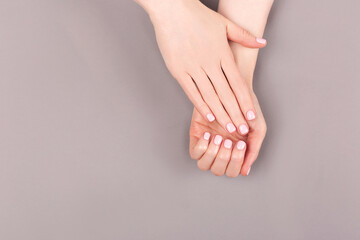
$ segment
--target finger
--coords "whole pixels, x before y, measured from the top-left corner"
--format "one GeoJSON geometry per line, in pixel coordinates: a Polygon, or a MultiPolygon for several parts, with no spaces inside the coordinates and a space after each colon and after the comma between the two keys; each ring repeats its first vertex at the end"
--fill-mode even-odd
{"type": "MultiPolygon", "coordinates": [[[[208,70],[209,76],[222,103],[225,109],[229,115],[232,121],[237,128],[240,134],[245,135],[248,133],[248,126],[246,121],[240,108],[237,100],[223,72],[221,68],[212,67],[208,70]]],[[[230,125],[227,130],[231,133],[235,131],[230,125]]]]}
{"type": "Polygon", "coordinates": [[[256,119],[256,113],[253,101],[251,96],[250,89],[245,80],[241,75],[239,71],[238,67],[237,67],[230,49],[228,53],[221,62],[221,66],[236,97],[241,109],[243,114],[246,118],[246,120],[251,121],[256,119]]]}
{"type": "Polygon", "coordinates": [[[225,171],[230,160],[232,149],[232,141],[228,139],[226,139],[222,145],[211,168],[211,172],[216,176],[220,176],[224,175],[225,171]]]}
{"type": "Polygon", "coordinates": [[[215,117],[208,106],[203,99],[196,85],[196,84],[190,75],[186,75],[180,80],[182,81],[178,81],[180,85],[184,90],[184,91],[190,100],[194,105],[194,106],[202,116],[210,122],[213,122],[215,119],[215,117]]]}
{"type": "Polygon", "coordinates": [[[199,73],[195,75],[194,80],[196,83],[203,98],[208,105],[211,110],[214,114],[218,122],[223,128],[227,130],[231,133],[237,130],[235,126],[231,120],[228,114],[225,110],[212,84],[209,79],[205,73],[206,72],[199,72],[199,73]]]}
{"type": "Polygon", "coordinates": [[[250,170],[253,163],[254,163],[258,156],[262,144],[266,134],[266,125],[264,129],[264,127],[252,130],[250,132],[248,135],[247,144],[247,149],[245,157],[244,163],[241,169],[241,174],[245,176],[249,175],[250,170]]]}
{"type": "Polygon", "coordinates": [[[222,136],[218,135],[216,135],[212,140],[210,143],[208,148],[204,154],[200,159],[198,162],[198,166],[201,170],[208,171],[210,168],[219,150],[221,142],[222,142],[222,136]]]}
{"type": "Polygon", "coordinates": [[[229,40],[236,42],[246,47],[251,48],[262,48],[266,46],[267,42],[265,39],[253,36],[250,32],[239,26],[231,21],[227,19],[226,20],[227,32],[227,36],[229,40]]]}
{"type": "Polygon", "coordinates": [[[237,177],[240,173],[241,167],[243,163],[246,149],[246,143],[243,141],[241,140],[237,142],[236,147],[234,147],[232,152],[230,161],[226,170],[226,175],[229,177],[237,177]]]}
{"type": "Polygon", "coordinates": [[[192,159],[197,160],[201,158],[206,151],[208,147],[209,143],[210,136],[211,136],[209,132],[205,132],[201,138],[192,146],[190,144],[190,155],[192,159]]]}

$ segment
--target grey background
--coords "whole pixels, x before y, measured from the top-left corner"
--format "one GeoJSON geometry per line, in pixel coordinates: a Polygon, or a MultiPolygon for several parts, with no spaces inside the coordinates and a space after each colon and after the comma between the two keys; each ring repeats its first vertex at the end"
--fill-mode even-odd
{"type": "MultiPolygon", "coordinates": [[[[0,6],[0,238],[6,240],[150,239],[278,239],[346,239],[351,240],[360,239],[359,144],[360,75],[359,70],[359,1],[275,1],[265,35],[270,44],[261,53],[255,76],[255,88],[267,120],[269,131],[260,156],[249,177],[230,178],[213,176],[197,169],[196,164],[188,155],[188,130],[192,108],[181,89],[167,71],[157,48],[152,27],[145,12],[130,0],[2,0],[0,6]]],[[[216,1],[206,1],[212,8],[216,7],[216,1]]]]}

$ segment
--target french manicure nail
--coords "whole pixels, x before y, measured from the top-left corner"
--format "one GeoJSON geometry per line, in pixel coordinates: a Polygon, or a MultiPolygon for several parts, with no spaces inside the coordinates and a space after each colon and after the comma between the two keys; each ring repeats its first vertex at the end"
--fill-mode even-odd
{"type": "Polygon", "coordinates": [[[237,148],[240,150],[243,150],[245,148],[246,144],[245,142],[240,140],[237,144],[237,148]]]}
{"type": "Polygon", "coordinates": [[[266,39],[260,38],[256,38],[256,40],[258,43],[265,44],[266,43],[266,39]]]}
{"type": "Polygon", "coordinates": [[[207,113],[207,117],[209,121],[209,122],[213,122],[215,119],[214,115],[210,113],[208,115],[207,113]]]}
{"type": "Polygon", "coordinates": [[[247,112],[247,120],[251,120],[255,119],[255,113],[251,110],[247,112]]]}
{"type": "Polygon", "coordinates": [[[251,168],[252,167],[250,167],[247,173],[247,175],[249,175],[251,168]]]}
{"type": "Polygon", "coordinates": [[[222,141],[222,136],[218,135],[216,135],[214,139],[215,146],[216,145],[220,145],[222,141]]]}
{"type": "Polygon", "coordinates": [[[224,147],[228,149],[230,149],[232,146],[232,141],[228,139],[227,138],[224,142],[224,147]]]}
{"type": "Polygon", "coordinates": [[[242,124],[239,126],[239,130],[242,135],[243,135],[247,134],[249,130],[248,131],[248,127],[244,124],[242,124]]]}
{"type": "Polygon", "coordinates": [[[228,123],[226,126],[227,130],[231,133],[232,133],[237,130],[236,129],[236,128],[232,123],[228,123]]]}
{"type": "Polygon", "coordinates": [[[205,132],[204,134],[204,138],[205,140],[209,140],[210,138],[210,133],[209,132],[205,132]]]}

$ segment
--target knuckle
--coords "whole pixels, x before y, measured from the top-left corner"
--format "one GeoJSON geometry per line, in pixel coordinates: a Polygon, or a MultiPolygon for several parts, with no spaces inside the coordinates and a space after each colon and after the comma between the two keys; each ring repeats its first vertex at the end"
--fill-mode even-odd
{"type": "Polygon", "coordinates": [[[197,160],[195,155],[193,151],[190,150],[189,153],[190,153],[190,157],[194,160],[197,160]]]}
{"type": "Polygon", "coordinates": [[[225,155],[225,154],[221,154],[219,155],[217,160],[222,163],[227,163],[229,161],[228,156],[225,155]]]}
{"type": "Polygon", "coordinates": [[[224,174],[224,172],[219,169],[211,169],[212,174],[216,176],[223,176],[224,174]]]}
{"type": "Polygon", "coordinates": [[[197,145],[199,146],[195,146],[194,149],[190,149],[190,157],[195,160],[198,160],[200,155],[206,151],[207,147],[206,145],[197,145]]]}
{"type": "Polygon", "coordinates": [[[215,149],[209,149],[206,154],[207,154],[207,157],[211,159],[215,159],[216,153],[217,155],[217,150],[215,149]]]}
{"type": "Polygon", "coordinates": [[[237,163],[242,163],[243,161],[243,157],[239,156],[232,156],[234,157],[230,160],[233,162],[239,164],[237,163]]]}
{"type": "Polygon", "coordinates": [[[234,171],[227,171],[226,174],[228,177],[233,178],[237,177],[239,174],[234,171]]]}
{"type": "Polygon", "coordinates": [[[198,161],[198,163],[197,164],[199,169],[203,171],[208,171],[209,169],[208,163],[207,165],[204,161],[198,161]]]}
{"type": "Polygon", "coordinates": [[[242,28],[240,29],[240,33],[243,37],[247,37],[251,35],[246,29],[242,28]]]}

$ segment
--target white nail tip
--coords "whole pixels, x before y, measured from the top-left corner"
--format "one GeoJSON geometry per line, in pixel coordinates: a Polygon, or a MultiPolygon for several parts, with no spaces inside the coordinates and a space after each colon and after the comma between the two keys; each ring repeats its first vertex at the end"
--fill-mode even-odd
{"type": "Polygon", "coordinates": [[[228,149],[230,149],[232,146],[232,141],[228,139],[226,139],[224,143],[224,147],[228,149]]]}
{"type": "Polygon", "coordinates": [[[214,140],[215,145],[220,145],[222,141],[222,137],[219,135],[217,135],[214,140]]]}
{"type": "Polygon", "coordinates": [[[245,148],[246,144],[244,141],[240,141],[237,143],[237,147],[239,150],[243,150],[245,148]]]}
{"type": "Polygon", "coordinates": [[[204,134],[204,138],[205,140],[209,140],[210,138],[210,133],[209,132],[205,132],[204,134]]]}
{"type": "Polygon", "coordinates": [[[209,113],[208,115],[207,113],[207,117],[210,122],[212,122],[216,119],[215,118],[213,114],[209,113]]]}
{"type": "Polygon", "coordinates": [[[252,120],[255,119],[255,113],[254,112],[250,110],[250,111],[247,112],[247,118],[248,120],[252,120]]]}

